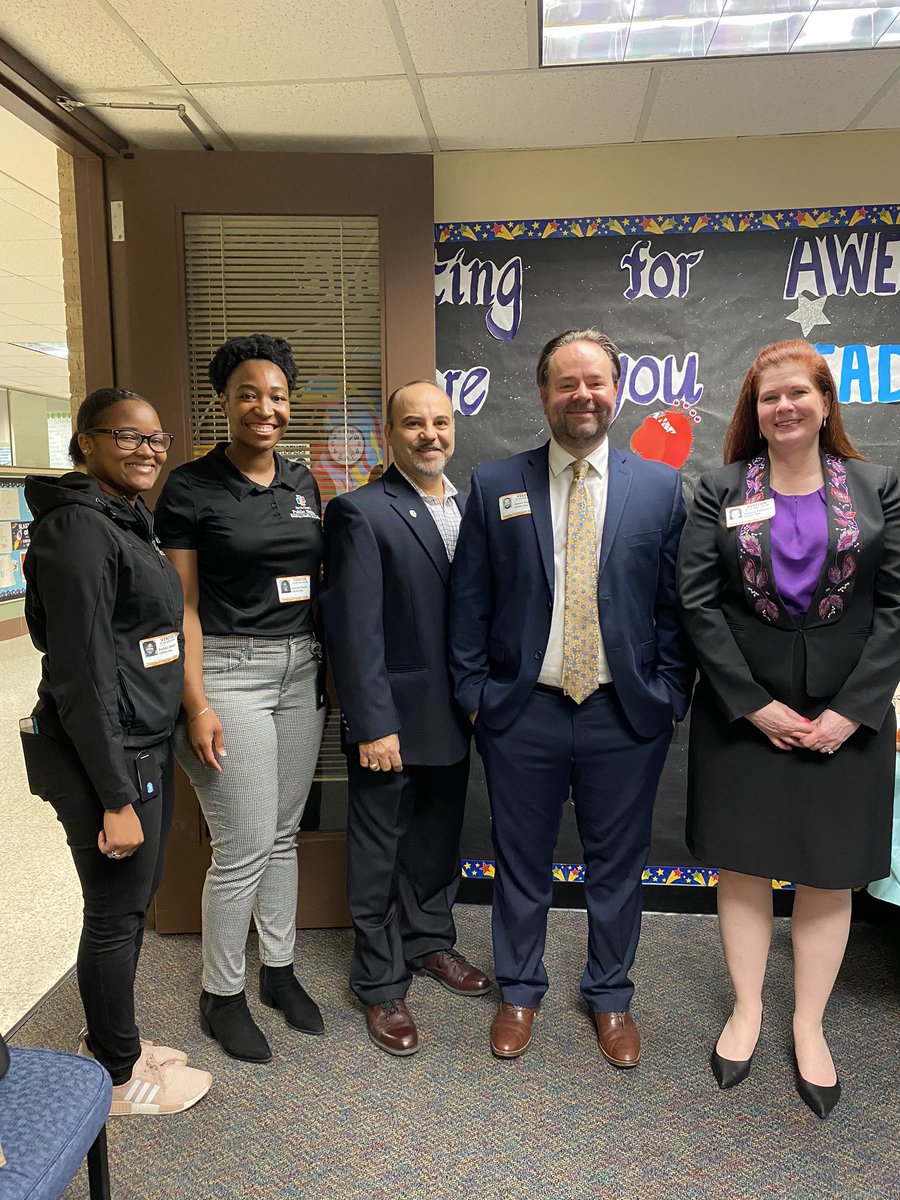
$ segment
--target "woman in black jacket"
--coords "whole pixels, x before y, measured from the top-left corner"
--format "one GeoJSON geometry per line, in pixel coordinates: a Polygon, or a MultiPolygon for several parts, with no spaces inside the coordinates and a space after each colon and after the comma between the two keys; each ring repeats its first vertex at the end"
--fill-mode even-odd
{"type": "Polygon", "coordinates": [[[161,878],[173,800],[170,737],[180,705],[183,678],[182,593],[179,578],[157,547],[151,515],[140,496],[156,483],[173,436],[161,431],[155,410],[133,392],[112,388],[91,393],[79,410],[69,456],[82,470],[59,477],[30,476],[24,494],[34,518],[25,562],[27,623],[33,642],[44,655],[37,704],[31,717],[22,722],[22,740],[31,791],[50,802],[65,830],[84,894],[84,923],[76,965],[87,1021],[81,1052],[93,1054],[109,1071],[114,1085],[111,1115],[182,1112],[202,1097],[212,1083],[210,1074],[186,1067],[183,1053],[141,1040],[135,1023],[133,985],[148,907],[161,878]]]}
{"type": "Polygon", "coordinates": [[[825,1118],[841,1096],[838,1077],[823,1031],[822,1019],[847,943],[853,889],[885,875],[889,869],[896,729],[892,699],[900,674],[900,486],[895,469],[864,461],[844,430],[834,380],[822,355],[802,340],[765,346],[746,375],[725,444],[725,467],[701,476],[680,544],[678,578],[684,624],[697,652],[700,677],[692,708],[688,778],[688,845],[700,861],[719,868],[718,909],[723,946],[736,1003],[712,1053],[711,1066],[721,1088],[735,1087],[748,1075],[762,1020],[762,991],[772,927],[772,878],[796,884],[792,921],[794,964],[793,1034],[797,1090],[816,1115],[825,1118]]]}

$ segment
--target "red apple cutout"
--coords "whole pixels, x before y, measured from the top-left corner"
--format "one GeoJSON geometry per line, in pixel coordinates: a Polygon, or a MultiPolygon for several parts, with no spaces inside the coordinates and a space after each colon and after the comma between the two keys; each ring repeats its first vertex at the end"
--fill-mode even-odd
{"type": "Polygon", "coordinates": [[[693,441],[692,423],[683,412],[657,412],[647,417],[631,438],[631,449],[644,459],[658,461],[680,469],[690,454],[693,441]]]}

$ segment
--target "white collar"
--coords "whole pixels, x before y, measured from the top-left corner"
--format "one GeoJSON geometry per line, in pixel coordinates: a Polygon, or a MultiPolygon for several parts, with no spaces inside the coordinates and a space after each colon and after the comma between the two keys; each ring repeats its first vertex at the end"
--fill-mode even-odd
{"type": "MultiPolygon", "coordinates": [[[[575,456],[565,449],[551,435],[549,450],[549,465],[552,473],[556,478],[575,461],[575,456]]],[[[601,443],[585,458],[602,479],[608,468],[609,454],[609,445],[608,438],[604,437],[601,443]]]]}
{"type": "Polygon", "coordinates": [[[401,475],[410,485],[423,499],[446,503],[459,492],[453,484],[446,476],[442,476],[444,493],[442,502],[440,496],[434,496],[427,493],[397,465],[397,470],[401,475]]]}

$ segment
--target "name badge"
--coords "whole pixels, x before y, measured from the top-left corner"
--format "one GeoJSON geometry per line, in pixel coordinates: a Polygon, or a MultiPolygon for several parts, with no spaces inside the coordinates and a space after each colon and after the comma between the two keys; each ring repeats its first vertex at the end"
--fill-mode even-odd
{"type": "Polygon", "coordinates": [[[277,577],[276,581],[279,603],[290,603],[309,600],[311,595],[311,579],[310,575],[277,577]]]}
{"type": "Polygon", "coordinates": [[[521,492],[504,495],[499,498],[500,519],[505,520],[515,517],[531,514],[531,507],[527,492],[521,492]]]}
{"type": "Polygon", "coordinates": [[[154,637],[143,639],[139,642],[140,651],[144,668],[147,669],[177,660],[181,656],[177,632],[170,632],[154,637]]]}
{"type": "Polygon", "coordinates": [[[772,519],[775,514],[775,502],[773,498],[737,506],[727,507],[725,511],[727,528],[732,528],[743,525],[772,519]]]}

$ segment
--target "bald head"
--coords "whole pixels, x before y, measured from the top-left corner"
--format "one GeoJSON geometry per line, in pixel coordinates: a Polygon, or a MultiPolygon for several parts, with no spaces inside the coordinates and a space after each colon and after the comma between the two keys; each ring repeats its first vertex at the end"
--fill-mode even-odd
{"type": "Polygon", "coordinates": [[[444,469],[454,450],[454,427],[452,403],[447,395],[431,381],[419,380],[404,385],[391,394],[387,404],[386,430],[395,461],[400,470],[426,491],[439,484],[441,488],[444,469]]]}

